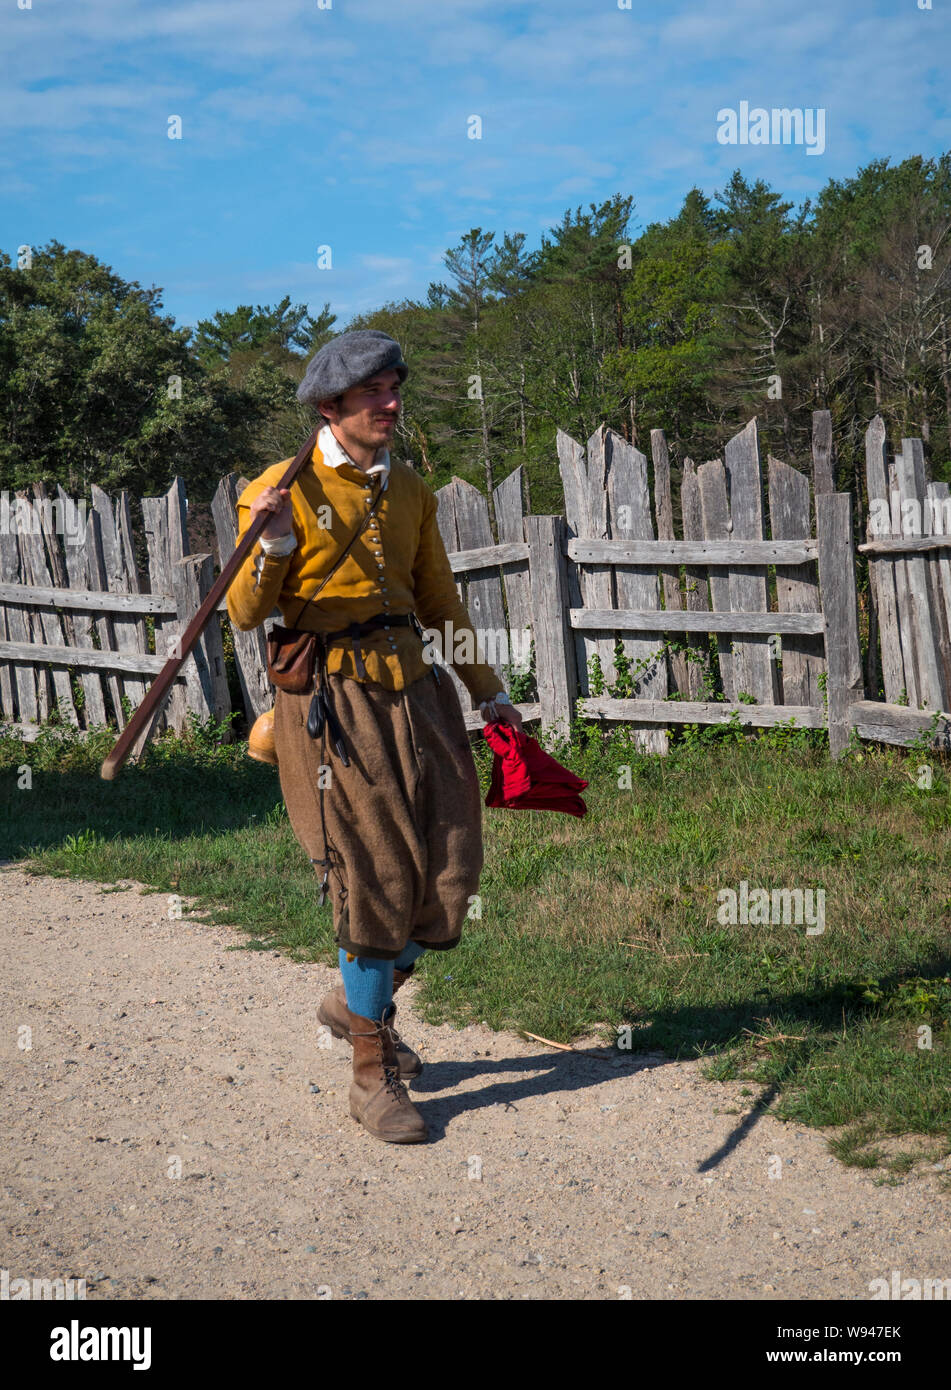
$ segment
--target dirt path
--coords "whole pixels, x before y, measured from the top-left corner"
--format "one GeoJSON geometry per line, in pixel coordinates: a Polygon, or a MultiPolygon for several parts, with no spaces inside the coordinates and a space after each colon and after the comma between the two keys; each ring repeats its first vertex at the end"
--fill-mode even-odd
{"type": "Polygon", "coordinates": [[[13,1278],[86,1278],[89,1298],[523,1298],[640,1299],[867,1299],[874,1278],[950,1276],[947,1203],[931,1170],[889,1188],[827,1156],[822,1133],[722,1111],[750,1105],[739,1084],[705,1083],[695,1062],[564,1054],[483,1028],[429,1027],[411,1010],[412,984],[399,994],[401,1029],[427,1064],[411,1091],[434,1134],[428,1145],[392,1146],[374,1140],[348,1116],[349,1048],[318,1046],[315,1004],[339,976],[324,966],[296,965],[274,953],[227,950],[242,938],[220,925],[167,918],[167,898],[5,870],[0,894],[2,1091],[0,1095],[0,1266],[13,1278]],[[17,1047],[23,1025],[32,1030],[32,1048],[17,1047]],[[782,1159],[782,1177],[769,1178],[771,1155],[782,1159]]]}

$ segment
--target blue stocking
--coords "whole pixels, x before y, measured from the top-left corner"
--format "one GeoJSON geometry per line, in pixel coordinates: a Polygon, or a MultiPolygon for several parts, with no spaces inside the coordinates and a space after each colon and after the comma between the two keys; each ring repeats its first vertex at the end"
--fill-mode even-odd
{"type": "Polygon", "coordinates": [[[394,961],[385,960],[357,957],[351,961],[347,961],[347,952],[341,948],[338,954],[346,995],[348,1009],[361,1017],[378,1022],[392,1002],[394,961]]]}
{"type": "Polygon", "coordinates": [[[401,971],[407,971],[414,963],[419,956],[424,953],[427,948],[411,941],[407,945],[401,954],[394,962],[395,968],[401,971]]]}

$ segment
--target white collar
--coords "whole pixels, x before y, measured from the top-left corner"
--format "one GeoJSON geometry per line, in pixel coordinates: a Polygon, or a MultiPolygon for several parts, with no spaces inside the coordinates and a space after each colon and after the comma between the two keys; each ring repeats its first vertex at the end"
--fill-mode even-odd
{"type": "MultiPolygon", "coordinates": [[[[328,422],[319,432],[317,443],[326,464],[337,469],[344,463],[348,463],[353,467],[359,467],[346,451],[333,433],[328,422]]],[[[369,475],[381,474],[384,480],[388,477],[390,462],[388,448],[384,445],[378,450],[374,463],[365,472],[369,475]]]]}

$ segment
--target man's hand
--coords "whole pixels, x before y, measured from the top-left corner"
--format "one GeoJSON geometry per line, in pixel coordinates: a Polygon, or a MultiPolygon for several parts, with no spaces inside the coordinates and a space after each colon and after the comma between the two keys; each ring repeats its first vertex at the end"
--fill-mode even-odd
{"type": "Polygon", "coordinates": [[[491,700],[481,703],[480,712],[484,722],[488,724],[496,722],[507,723],[521,731],[523,723],[521,714],[513,704],[491,700]]]}
{"type": "Polygon", "coordinates": [[[261,534],[268,539],[278,539],[291,533],[293,529],[293,515],[289,489],[280,490],[266,486],[250,505],[250,514],[252,522],[262,511],[274,514],[261,534]]]}

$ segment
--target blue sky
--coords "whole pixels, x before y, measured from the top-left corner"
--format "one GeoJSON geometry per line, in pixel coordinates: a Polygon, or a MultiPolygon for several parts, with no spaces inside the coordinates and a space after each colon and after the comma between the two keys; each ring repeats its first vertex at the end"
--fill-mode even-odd
{"type": "Polygon", "coordinates": [[[430,281],[448,278],[441,256],[471,227],[526,233],[529,248],[570,208],[623,192],[635,198],[633,229],[673,215],[692,184],[712,195],[738,166],[798,201],[876,157],[936,156],[951,147],[951,1],[851,0],[629,0],[547,0],[329,0],[198,0],[5,0],[0,15],[0,246],[12,257],[20,244],[42,245],[52,238],[95,254],[124,278],[163,287],[165,310],[185,325],[242,302],[274,303],[286,293],[316,311],[328,300],[342,329],[351,315],[392,300],[423,297],[430,281]],[[717,142],[717,111],[741,103],[826,110],[826,150],[818,157],[795,145],[725,146],[717,142]],[[333,269],[318,269],[319,246],[331,247],[333,269]],[[482,139],[467,139],[467,121],[481,117],[482,139]],[[182,140],[167,138],[172,115],[182,118],[182,140]]]}

